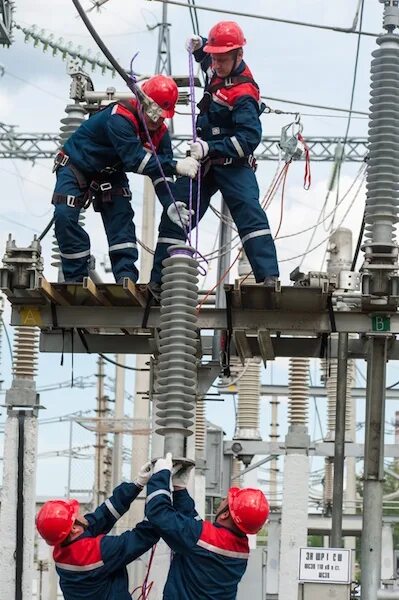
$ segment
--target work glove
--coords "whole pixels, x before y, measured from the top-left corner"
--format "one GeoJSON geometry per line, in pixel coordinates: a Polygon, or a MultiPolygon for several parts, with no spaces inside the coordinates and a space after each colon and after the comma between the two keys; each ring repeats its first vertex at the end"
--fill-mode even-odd
{"type": "Polygon", "coordinates": [[[201,48],[203,45],[203,41],[201,37],[201,36],[193,34],[188,38],[187,39],[185,43],[185,47],[188,52],[194,52],[201,48]]]}
{"type": "Polygon", "coordinates": [[[190,147],[190,156],[195,159],[199,161],[203,160],[208,154],[209,152],[209,146],[207,142],[202,140],[197,140],[196,142],[192,141],[189,143],[190,147]]]}
{"type": "Polygon", "coordinates": [[[183,176],[187,176],[193,179],[196,177],[199,167],[199,162],[193,157],[189,156],[184,158],[177,161],[176,166],[176,174],[183,176]]]}
{"type": "Polygon", "coordinates": [[[137,486],[143,488],[148,482],[152,474],[153,469],[152,468],[152,464],[151,462],[147,462],[141,467],[137,476],[134,482],[137,486]]]}
{"type": "Polygon", "coordinates": [[[193,215],[194,211],[187,208],[185,203],[181,201],[176,201],[167,208],[167,214],[170,220],[175,224],[182,228],[187,227],[189,224],[191,215],[193,215]]]}
{"type": "Polygon", "coordinates": [[[179,464],[173,467],[172,476],[172,484],[174,488],[178,487],[179,488],[185,488],[187,487],[191,471],[195,465],[183,465],[179,464]]]}
{"type": "Polygon", "coordinates": [[[172,460],[172,455],[171,453],[167,453],[165,458],[161,458],[156,461],[153,470],[153,474],[155,474],[163,470],[168,470],[172,472],[173,465],[172,460]]]}

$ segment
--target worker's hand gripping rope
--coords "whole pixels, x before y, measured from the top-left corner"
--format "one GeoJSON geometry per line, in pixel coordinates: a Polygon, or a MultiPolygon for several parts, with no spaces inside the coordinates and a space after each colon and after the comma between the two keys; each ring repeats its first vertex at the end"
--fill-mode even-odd
{"type": "Polygon", "coordinates": [[[188,227],[192,215],[194,215],[194,211],[187,208],[185,203],[181,201],[176,201],[175,203],[170,205],[167,210],[167,214],[170,220],[174,223],[180,227],[188,227]]]}
{"type": "Polygon", "coordinates": [[[193,34],[193,35],[188,38],[187,39],[185,45],[186,50],[191,53],[196,51],[200,49],[203,45],[203,41],[201,37],[201,36],[193,34]]]}
{"type": "Polygon", "coordinates": [[[208,155],[209,151],[209,146],[207,142],[199,139],[197,141],[193,141],[189,142],[190,150],[190,156],[199,161],[203,160],[208,155]]]}
{"type": "Polygon", "coordinates": [[[176,164],[176,174],[183,176],[187,176],[193,179],[196,177],[200,165],[198,161],[194,156],[188,156],[183,159],[178,160],[176,164]]]}

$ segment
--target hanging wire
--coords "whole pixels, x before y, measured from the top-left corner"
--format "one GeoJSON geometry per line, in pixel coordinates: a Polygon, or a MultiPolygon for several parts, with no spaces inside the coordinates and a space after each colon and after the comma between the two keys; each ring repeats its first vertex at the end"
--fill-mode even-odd
{"type": "MultiPolygon", "coordinates": [[[[341,174],[342,162],[345,152],[345,148],[347,143],[352,117],[352,112],[357,79],[360,51],[361,33],[363,21],[364,4],[364,0],[362,0],[360,10],[359,28],[358,35],[356,50],[352,85],[350,102],[349,111],[346,129],[342,147],[342,151],[341,158],[338,168],[337,181],[337,188],[336,203],[339,195],[339,189],[341,174]]],[[[333,215],[331,222],[329,231],[333,231],[335,213],[333,215]]]]}
{"type": "MultiPolygon", "coordinates": [[[[290,20],[263,15],[225,9],[212,7],[213,6],[197,6],[197,9],[211,12],[251,18],[287,24],[331,31],[339,33],[356,34],[373,37],[378,37],[380,34],[369,32],[360,32],[353,29],[353,26],[349,28],[345,28],[298,21],[290,20]]],[[[187,4],[184,4],[175,0],[154,0],[156,1],[182,7],[187,8],[187,4]]]]}

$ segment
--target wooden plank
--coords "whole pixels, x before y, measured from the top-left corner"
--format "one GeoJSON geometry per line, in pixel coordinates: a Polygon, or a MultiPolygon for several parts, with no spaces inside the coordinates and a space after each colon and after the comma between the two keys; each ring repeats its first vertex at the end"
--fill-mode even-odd
{"type": "Polygon", "coordinates": [[[83,279],[83,289],[85,289],[93,300],[96,302],[94,303],[104,306],[112,306],[112,302],[98,289],[96,285],[88,276],[83,279]]]}
{"type": "Polygon", "coordinates": [[[146,298],[133,281],[127,277],[123,277],[123,289],[127,296],[134,300],[136,304],[138,304],[143,307],[145,307],[147,303],[146,298]]]}
{"type": "Polygon", "coordinates": [[[65,306],[69,306],[70,304],[66,298],[58,291],[54,288],[52,284],[46,280],[43,276],[39,276],[37,286],[43,296],[44,296],[52,302],[57,305],[65,306]]]}
{"type": "Polygon", "coordinates": [[[275,355],[272,341],[269,330],[264,329],[258,329],[258,342],[261,356],[265,367],[266,367],[266,360],[275,360],[275,355]]]}
{"type": "Polygon", "coordinates": [[[245,330],[238,329],[234,331],[233,335],[236,348],[239,357],[243,365],[245,365],[245,359],[254,357],[251,350],[247,339],[245,330]]]}

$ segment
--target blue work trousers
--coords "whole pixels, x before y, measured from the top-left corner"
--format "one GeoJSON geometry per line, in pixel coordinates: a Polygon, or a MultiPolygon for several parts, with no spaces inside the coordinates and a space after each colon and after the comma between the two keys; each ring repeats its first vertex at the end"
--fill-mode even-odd
{"type": "MultiPolygon", "coordinates": [[[[127,178],[124,172],[118,172],[110,175],[107,180],[119,193],[114,195],[111,188],[111,201],[102,203],[100,211],[108,242],[110,259],[113,273],[116,281],[120,281],[124,277],[129,277],[132,281],[136,282],[138,278],[138,272],[135,263],[138,257],[133,210],[130,203],[131,197],[127,178]],[[121,187],[125,190],[125,195],[120,194],[121,187]]],[[[81,282],[88,273],[88,261],[90,257],[90,237],[79,223],[79,215],[81,209],[67,204],[56,204],[54,209],[55,229],[56,238],[59,246],[65,282],[81,282]]],[[[89,176],[86,189],[79,186],[76,176],[71,167],[67,165],[57,170],[57,178],[55,193],[78,198],[82,198],[91,180],[89,176]]]]}
{"type": "MultiPolygon", "coordinates": [[[[245,166],[212,166],[210,170],[201,181],[200,210],[200,220],[203,216],[209,205],[211,198],[217,191],[221,192],[237,228],[247,256],[252,268],[256,282],[262,282],[266,276],[278,276],[279,272],[275,246],[271,233],[267,217],[259,202],[259,190],[255,174],[252,169],[245,166]]],[[[184,230],[170,221],[165,210],[161,218],[158,241],[156,248],[151,276],[151,281],[158,283],[161,281],[162,261],[168,257],[168,247],[186,239],[184,230]]],[[[175,200],[184,201],[188,205],[190,179],[183,177],[178,179],[175,185],[175,200]]],[[[194,206],[197,196],[197,182],[193,181],[193,198],[194,206]]]]}

